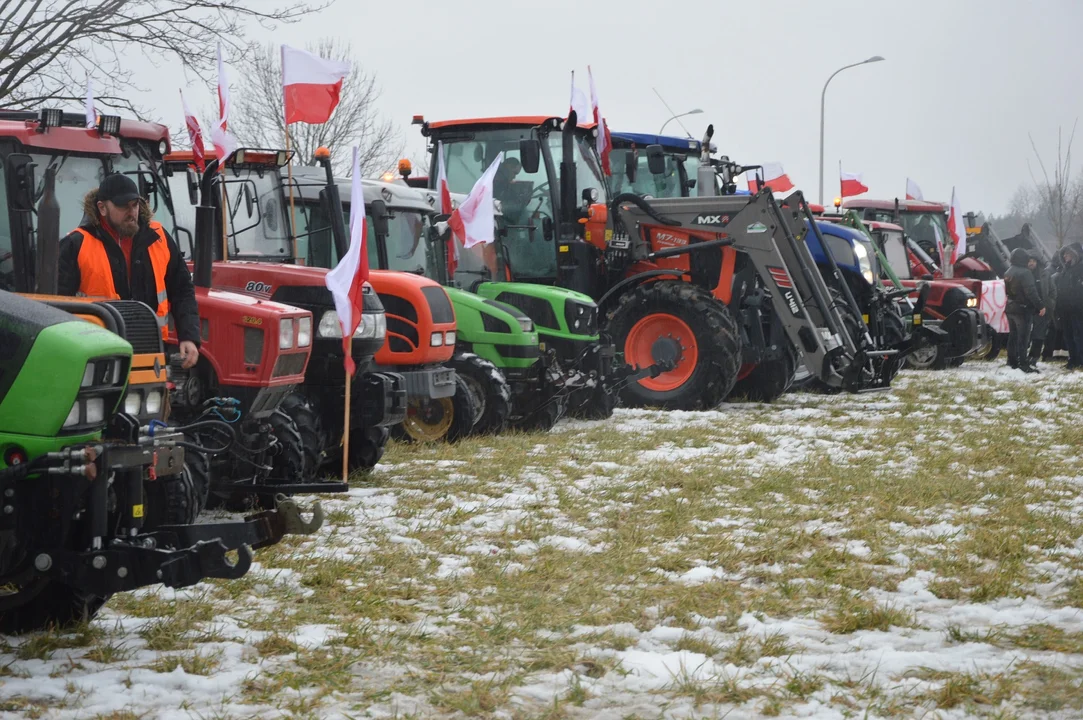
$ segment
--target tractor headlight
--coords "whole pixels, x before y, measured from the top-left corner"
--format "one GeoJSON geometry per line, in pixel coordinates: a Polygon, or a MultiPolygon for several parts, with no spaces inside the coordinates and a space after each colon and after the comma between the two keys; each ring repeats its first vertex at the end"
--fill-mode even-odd
{"type": "Polygon", "coordinates": [[[857,259],[859,268],[864,279],[871,285],[875,284],[875,278],[869,252],[865,245],[861,242],[854,242],[854,252],[857,259]]]}
{"type": "Polygon", "coordinates": [[[80,402],[77,400],[73,405],[68,415],[63,424],[64,429],[78,424],[80,419],[81,409],[80,402]]]}
{"type": "Polygon", "coordinates": [[[290,318],[280,320],[279,331],[279,348],[283,350],[292,348],[294,341],[294,320],[290,318]]]}
{"type": "Polygon", "coordinates": [[[386,335],[386,316],[382,313],[369,313],[362,315],[362,319],[354,333],[354,337],[366,339],[383,339],[386,335]]]}
{"type": "Polygon", "coordinates": [[[138,416],[142,407],[142,399],[140,393],[137,391],[130,391],[126,396],[124,406],[124,412],[129,415],[138,416]]]}
{"type": "Polygon", "coordinates": [[[151,390],[146,397],[146,412],[150,415],[156,415],[162,410],[162,393],[158,390],[151,390]]]}
{"type": "Polygon", "coordinates": [[[523,332],[527,333],[534,332],[535,329],[534,324],[531,318],[523,316],[516,318],[520,327],[523,332]]]}
{"type": "Polygon", "coordinates": [[[971,297],[966,299],[966,307],[970,308],[974,308],[978,307],[978,297],[971,297]]]}
{"type": "Polygon", "coordinates": [[[443,334],[439,332],[435,332],[431,334],[430,340],[430,344],[434,347],[439,347],[443,345],[443,334]]]}
{"type": "Polygon", "coordinates": [[[304,317],[299,320],[297,335],[297,347],[308,347],[311,343],[312,317],[304,317]]]}
{"type": "Polygon", "coordinates": [[[95,370],[93,362],[88,362],[86,366],[83,377],[80,384],[81,388],[91,387],[94,382],[94,374],[95,370]]]}
{"type": "Polygon", "coordinates": [[[455,344],[456,340],[456,334],[453,330],[449,332],[445,333],[445,345],[451,346],[455,344]]]}
{"type": "Polygon", "coordinates": [[[86,420],[87,424],[99,424],[105,421],[105,403],[104,398],[97,397],[95,398],[90,398],[86,400],[86,420]]]}
{"type": "Polygon", "coordinates": [[[321,316],[317,328],[317,333],[318,337],[327,338],[342,338],[341,326],[337,314],[336,310],[327,310],[321,316]]]}

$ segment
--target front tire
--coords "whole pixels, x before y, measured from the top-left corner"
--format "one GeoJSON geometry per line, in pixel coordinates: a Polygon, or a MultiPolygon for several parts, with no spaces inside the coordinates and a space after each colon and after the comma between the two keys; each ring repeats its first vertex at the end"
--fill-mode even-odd
{"type": "Polygon", "coordinates": [[[65,584],[53,579],[39,578],[26,586],[0,597],[0,633],[15,635],[56,627],[63,628],[92,619],[109,598],[83,594],[65,584]]]}
{"type": "Polygon", "coordinates": [[[442,440],[453,443],[469,435],[473,429],[475,419],[477,412],[472,392],[461,377],[456,372],[455,389],[453,396],[442,398],[408,399],[406,420],[395,426],[393,434],[396,438],[408,442],[437,442],[442,440]]]}
{"type": "Polygon", "coordinates": [[[703,288],[685,282],[668,280],[647,283],[624,295],[609,317],[609,333],[618,347],[623,349],[625,363],[642,368],[664,361],[674,362],[676,367],[653,378],[643,378],[626,386],[620,398],[629,406],[685,410],[711,409],[720,404],[735,386],[740,367],[741,353],[740,329],[729,309],[703,288]]]}
{"type": "Polygon", "coordinates": [[[730,397],[744,397],[753,402],[771,403],[788,391],[794,378],[798,359],[795,351],[787,340],[786,349],[781,357],[759,364],[744,378],[736,383],[730,397]]]}
{"type": "Polygon", "coordinates": [[[474,435],[498,434],[506,429],[511,410],[512,398],[511,389],[505,377],[495,364],[472,353],[455,353],[449,364],[463,381],[471,395],[476,410],[472,430],[474,435]]]}
{"type": "Polygon", "coordinates": [[[298,393],[291,393],[282,400],[280,410],[291,418],[301,438],[301,448],[304,459],[304,472],[298,482],[314,482],[325,462],[325,449],[326,441],[320,416],[310,401],[298,393]]]}

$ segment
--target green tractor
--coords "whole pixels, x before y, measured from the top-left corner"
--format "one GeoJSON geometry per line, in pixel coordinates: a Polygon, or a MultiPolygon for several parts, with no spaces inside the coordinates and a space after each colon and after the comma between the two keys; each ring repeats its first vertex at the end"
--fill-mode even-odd
{"type": "MultiPolygon", "coordinates": [[[[229,449],[232,430],[226,422],[205,419],[201,424],[224,438],[221,447],[203,448],[185,441],[185,428],[173,428],[156,421],[142,426],[136,416],[117,411],[125,402],[134,347],[114,332],[51,305],[0,290],[0,434],[0,633],[21,633],[91,618],[112,594],[160,583],[173,588],[193,585],[205,578],[238,578],[250,568],[254,549],[278,542],[286,532],[311,532],[323,522],[318,506],[313,523],[305,523],[296,512],[266,511],[240,521],[195,524],[192,510],[197,489],[185,468],[185,451],[219,453],[229,449]],[[236,561],[226,554],[237,550],[236,561]],[[187,502],[172,502],[183,495],[187,502]]],[[[80,312],[93,316],[95,305],[75,304],[80,312]]]]}

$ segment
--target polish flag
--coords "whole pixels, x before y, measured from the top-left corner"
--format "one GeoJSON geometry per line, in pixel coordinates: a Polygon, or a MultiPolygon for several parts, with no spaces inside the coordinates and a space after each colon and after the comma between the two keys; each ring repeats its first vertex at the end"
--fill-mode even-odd
{"type": "Polygon", "coordinates": [[[495,241],[494,225],[495,221],[495,211],[493,193],[494,178],[497,170],[503,159],[503,153],[500,153],[475,184],[467,197],[452,214],[449,223],[453,236],[457,236],[465,248],[469,249],[480,244],[489,244],[495,241]]]}
{"type": "Polygon", "coordinates": [[[85,113],[85,121],[87,129],[94,129],[97,125],[97,119],[93,93],[93,85],[92,80],[88,77],[84,109],[85,113]]]}
{"type": "Polygon", "coordinates": [[[213,129],[211,135],[218,159],[221,167],[232,153],[237,149],[238,145],[236,138],[227,130],[227,125],[229,110],[229,91],[222,54],[221,44],[219,42],[217,52],[218,82],[218,93],[220,108],[219,121],[213,129]]]}
{"type": "Polygon", "coordinates": [[[591,106],[585,94],[576,87],[574,77],[574,69],[571,73],[571,84],[570,111],[574,110],[577,116],[577,125],[581,125],[585,123],[587,118],[592,116],[591,106]]]}
{"type": "Polygon", "coordinates": [[[596,148],[601,161],[602,169],[605,175],[612,176],[609,155],[613,147],[610,132],[604,118],[600,112],[598,97],[590,66],[588,64],[588,73],[593,114],[593,118],[596,125],[597,136],[596,141],[596,148]]]}
{"type": "Polygon", "coordinates": [[[321,124],[327,122],[340,100],[343,83],[351,68],[349,63],[325,59],[306,51],[283,45],[281,47],[285,114],[285,123],[303,122],[311,124],[321,124]]]}
{"type": "Polygon", "coordinates": [[[203,141],[201,128],[196,117],[189,107],[183,95],[183,91],[179,91],[181,99],[187,130],[192,147],[194,163],[201,174],[205,171],[205,151],[203,141]]]}
{"type": "Polygon", "coordinates": [[[862,173],[853,174],[840,171],[841,197],[847,197],[857,195],[868,192],[869,188],[863,182],[862,173]]]}
{"type": "Polygon", "coordinates": [[[965,221],[961,210],[961,206],[958,199],[954,188],[953,187],[950,212],[948,220],[948,229],[952,239],[953,245],[952,256],[951,261],[953,265],[957,262],[959,258],[966,254],[967,237],[965,229],[965,221]]]}
{"type": "MultiPolygon", "coordinates": [[[[784,171],[782,165],[776,162],[769,163],[762,163],[762,175],[764,179],[764,186],[771,188],[775,192],[787,192],[795,187],[784,171]]],[[[748,185],[750,192],[754,193],[758,192],[760,188],[759,183],[753,171],[748,178],[748,185]]]]}
{"type": "MultiPolygon", "coordinates": [[[[437,154],[438,168],[436,186],[440,201],[440,214],[450,216],[454,211],[446,174],[444,153],[441,140],[437,146],[437,154]]],[[[453,277],[456,271],[460,255],[455,233],[450,232],[447,242],[447,268],[449,277],[453,277]]]]}
{"type": "Polygon", "coordinates": [[[363,307],[363,288],[369,277],[369,267],[367,247],[364,196],[360,166],[359,148],[355,146],[353,150],[353,169],[350,208],[350,247],[346,254],[335,267],[325,275],[325,284],[331,292],[341,327],[344,352],[344,366],[348,375],[352,376],[356,370],[352,355],[352,338],[362,319],[363,307]]]}
{"type": "Polygon", "coordinates": [[[920,187],[914,181],[907,177],[906,182],[906,200],[914,200],[923,201],[924,199],[920,187]]]}
{"type": "Polygon", "coordinates": [[[951,277],[951,271],[947,261],[947,257],[942,235],[939,226],[933,222],[933,230],[940,263],[941,270],[944,274],[944,277],[951,277]]]}

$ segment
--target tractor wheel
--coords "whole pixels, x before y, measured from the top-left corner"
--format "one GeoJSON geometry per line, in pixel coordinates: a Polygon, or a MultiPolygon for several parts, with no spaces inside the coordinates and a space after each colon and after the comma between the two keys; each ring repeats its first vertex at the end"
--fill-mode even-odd
{"type": "Polygon", "coordinates": [[[61,582],[46,578],[37,578],[23,586],[7,585],[0,589],[0,634],[16,635],[55,627],[62,628],[91,620],[109,598],[84,594],[61,582]]]}
{"type": "Polygon", "coordinates": [[[463,379],[456,374],[456,386],[454,395],[450,397],[431,399],[408,398],[406,419],[394,427],[392,433],[396,438],[409,442],[437,442],[443,440],[449,442],[456,442],[471,433],[477,413],[473,395],[463,379]]]}
{"type": "Polygon", "coordinates": [[[654,378],[643,378],[625,387],[620,398],[630,406],[688,410],[711,409],[721,403],[734,387],[740,367],[741,355],[741,336],[739,327],[729,309],[703,288],[682,281],[657,281],[642,285],[624,295],[608,319],[608,332],[623,353],[625,362],[641,369],[667,360],[676,366],[654,378]]]}
{"type": "Polygon", "coordinates": [[[906,356],[905,361],[906,367],[921,370],[938,370],[944,368],[947,362],[941,351],[941,346],[926,346],[910,353],[906,356]]]}
{"type": "Polygon", "coordinates": [[[306,471],[304,442],[296,424],[292,418],[281,409],[277,409],[271,415],[268,421],[278,445],[278,453],[273,462],[273,468],[268,479],[270,483],[293,484],[303,481],[306,471]]]}
{"type": "Polygon", "coordinates": [[[210,487],[210,468],[208,459],[205,454],[185,448],[185,462],[181,472],[175,475],[162,477],[144,484],[147,505],[145,521],[145,526],[151,529],[164,525],[181,525],[192,524],[207,505],[210,487]]]}
{"type": "Polygon", "coordinates": [[[573,392],[569,400],[569,409],[567,414],[571,417],[587,420],[603,420],[611,417],[619,401],[618,394],[607,392],[599,379],[598,384],[592,388],[586,388],[573,392]]]}
{"type": "MultiPolygon", "coordinates": [[[[854,343],[860,346],[866,325],[861,317],[857,316],[838,290],[834,288],[829,288],[832,306],[838,309],[842,317],[844,326],[854,343]]],[[[803,387],[804,391],[826,394],[839,394],[843,391],[841,387],[831,387],[815,375],[811,375],[803,387]]]]}
{"type": "Polygon", "coordinates": [[[280,410],[292,419],[301,438],[305,465],[304,474],[300,482],[311,482],[316,479],[325,461],[325,439],[320,416],[310,401],[299,393],[290,393],[281,401],[280,410]]]}
{"type": "MultiPolygon", "coordinates": [[[[887,341],[892,344],[897,345],[905,341],[906,337],[906,328],[902,317],[896,314],[887,314],[885,318],[887,341]]],[[[888,383],[892,382],[904,365],[906,357],[891,356],[884,360],[885,366],[883,373],[888,383]]]]}
{"type": "MultiPolygon", "coordinates": [[[[349,470],[366,472],[371,471],[383,456],[390,434],[387,427],[371,427],[351,432],[349,454],[349,470]]],[[[338,467],[341,467],[341,450],[339,456],[338,467]]]]}
{"type": "Polygon", "coordinates": [[[546,403],[518,420],[510,424],[511,429],[524,432],[549,432],[557,423],[564,413],[561,403],[554,400],[546,403]]]}
{"type": "Polygon", "coordinates": [[[511,389],[504,375],[495,364],[472,353],[455,353],[449,364],[463,381],[471,394],[475,409],[475,414],[472,433],[478,435],[497,434],[505,430],[511,410],[512,398],[511,389]]]}
{"type": "Polygon", "coordinates": [[[793,346],[787,341],[786,350],[781,357],[759,364],[744,378],[736,383],[729,397],[744,397],[753,402],[769,403],[783,395],[790,387],[795,375],[798,358],[793,346]]]}
{"type": "Polygon", "coordinates": [[[1006,346],[1008,335],[996,332],[990,331],[991,337],[989,341],[984,344],[975,355],[975,356],[988,361],[995,360],[1006,346]]]}

